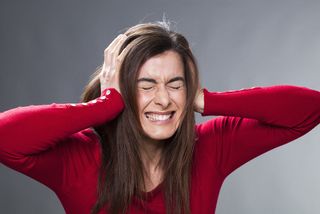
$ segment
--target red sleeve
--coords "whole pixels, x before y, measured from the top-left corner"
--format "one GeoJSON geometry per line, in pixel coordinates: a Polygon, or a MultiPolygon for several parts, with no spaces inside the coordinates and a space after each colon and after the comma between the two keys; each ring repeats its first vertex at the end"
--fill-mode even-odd
{"type": "Polygon", "coordinates": [[[79,132],[84,129],[104,123],[115,118],[124,106],[121,96],[115,89],[111,88],[104,91],[104,95],[87,103],[71,104],[56,104],[33,106],[20,107],[0,113],[0,162],[7,166],[31,177],[39,181],[52,189],[58,188],[62,183],[62,177],[65,172],[64,165],[64,161],[69,157],[65,155],[77,152],[84,149],[76,145],[84,141],[88,141],[89,135],[88,131],[79,132]],[[70,149],[71,145],[73,150],[70,149]]]}
{"type": "Polygon", "coordinates": [[[208,92],[205,88],[204,93],[204,99],[205,103],[203,115],[222,115],[198,126],[200,130],[207,134],[207,139],[211,139],[210,148],[214,150],[215,162],[219,171],[226,176],[243,164],[265,152],[294,140],[308,132],[320,123],[320,92],[304,87],[285,85],[262,87],[222,92],[208,92]]]}

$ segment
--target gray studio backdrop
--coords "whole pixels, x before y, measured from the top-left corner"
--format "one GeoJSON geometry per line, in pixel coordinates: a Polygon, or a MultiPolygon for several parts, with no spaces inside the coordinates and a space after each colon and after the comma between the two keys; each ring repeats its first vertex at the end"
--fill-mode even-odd
{"type": "MultiPolygon", "coordinates": [[[[0,7],[0,111],[23,105],[71,102],[78,101],[83,88],[92,72],[102,61],[104,48],[125,28],[143,21],[152,21],[161,20],[164,12],[168,18],[176,23],[175,29],[182,33],[188,38],[197,57],[201,72],[202,86],[214,91],[231,90],[256,86],[266,86],[280,84],[290,84],[304,86],[320,90],[320,1],[270,0],[250,0],[174,1],[67,1],[31,0],[27,1],[1,0],[0,7]]],[[[232,214],[236,213],[251,214],[311,214],[320,213],[320,127],[318,126],[306,135],[291,143],[273,150],[251,161],[234,172],[227,178],[222,188],[217,207],[217,214],[232,214]]],[[[16,213],[51,214],[64,213],[63,209],[53,192],[35,181],[0,164],[0,213],[16,213]]],[[[208,119],[198,117],[199,122],[208,119]]]]}

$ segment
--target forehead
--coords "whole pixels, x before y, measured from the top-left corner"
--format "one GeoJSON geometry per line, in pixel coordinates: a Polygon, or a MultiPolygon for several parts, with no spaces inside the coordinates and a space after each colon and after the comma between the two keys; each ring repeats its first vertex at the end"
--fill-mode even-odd
{"type": "Polygon", "coordinates": [[[138,78],[145,77],[162,80],[166,80],[166,79],[178,76],[184,77],[184,73],[183,70],[184,70],[182,61],[180,55],[174,51],[170,50],[169,50],[148,59],[140,68],[138,78]]]}

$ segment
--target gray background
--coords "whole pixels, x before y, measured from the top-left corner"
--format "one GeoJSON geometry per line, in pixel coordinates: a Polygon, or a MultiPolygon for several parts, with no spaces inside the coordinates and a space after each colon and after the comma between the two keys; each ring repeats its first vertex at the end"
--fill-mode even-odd
{"type": "MultiPolygon", "coordinates": [[[[202,86],[214,91],[232,90],[249,87],[282,84],[300,85],[320,90],[320,1],[266,0],[162,1],[93,1],[31,0],[27,1],[1,0],[0,7],[0,111],[20,106],[35,104],[74,102],[78,101],[82,90],[92,72],[102,61],[102,54],[104,49],[122,29],[136,24],[142,21],[160,21],[164,12],[171,21],[176,21],[176,29],[187,37],[198,60],[201,72],[202,86]]],[[[318,126],[308,134],[289,144],[278,148],[259,157],[232,173],[225,182],[222,188],[217,207],[217,214],[231,214],[235,213],[256,214],[284,213],[291,214],[307,214],[320,213],[320,139],[320,127],[318,126]]],[[[0,213],[65,213],[54,193],[42,185],[0,164],[0,213]]],[[[205,119],[198,117],[198,122],[205,119]]]]}

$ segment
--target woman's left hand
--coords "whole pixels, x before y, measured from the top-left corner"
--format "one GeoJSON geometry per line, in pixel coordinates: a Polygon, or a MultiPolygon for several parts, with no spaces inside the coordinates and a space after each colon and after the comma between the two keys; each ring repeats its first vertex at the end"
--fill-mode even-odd
{"type": "Polygon", "coordinates": [[[195,97],[194,104],[194,111],[198,112],[199,113],[203,113],[204,107],[204,97],[203,90],[202,88],[198,88],[198,90],[195,97]]]}

